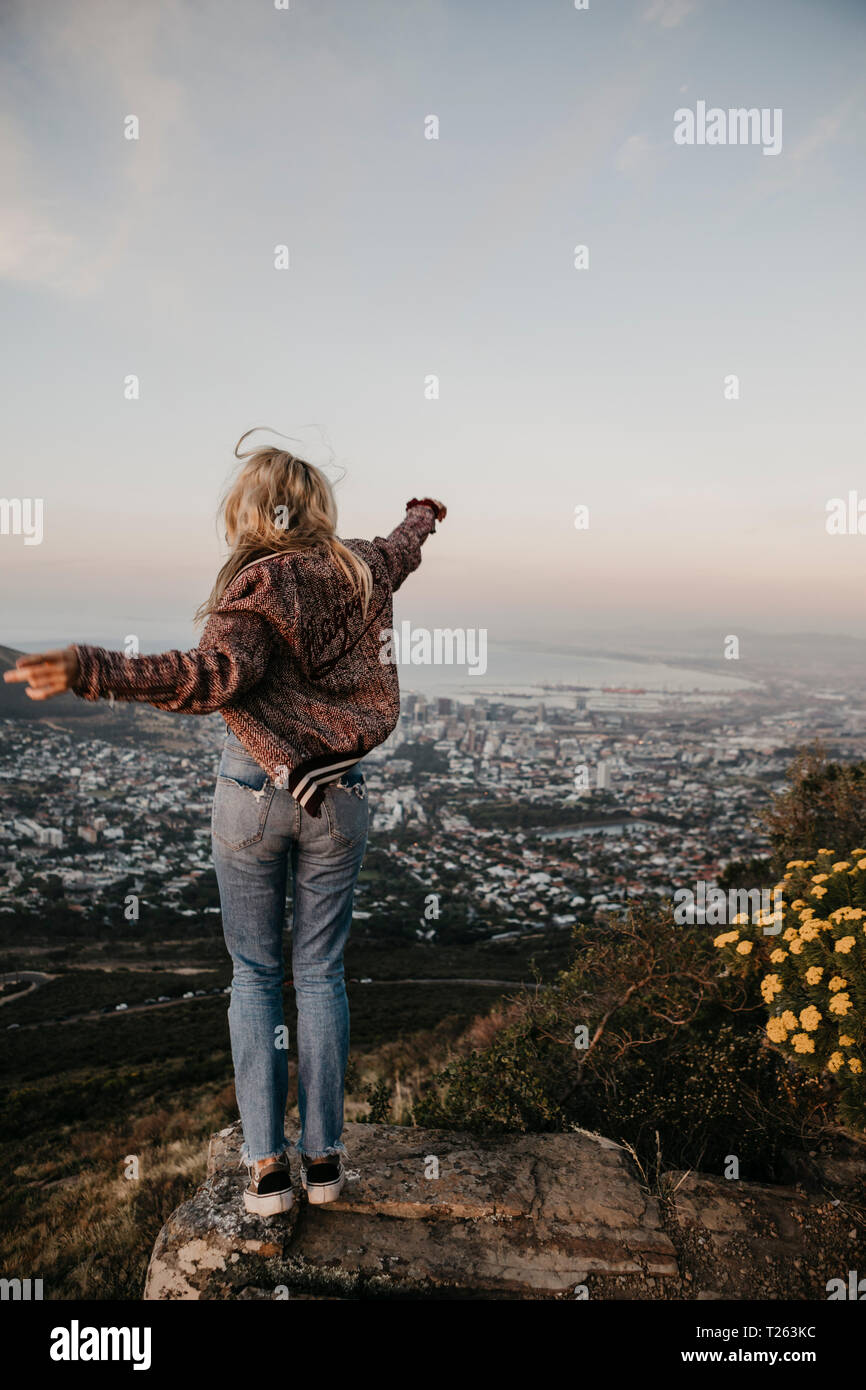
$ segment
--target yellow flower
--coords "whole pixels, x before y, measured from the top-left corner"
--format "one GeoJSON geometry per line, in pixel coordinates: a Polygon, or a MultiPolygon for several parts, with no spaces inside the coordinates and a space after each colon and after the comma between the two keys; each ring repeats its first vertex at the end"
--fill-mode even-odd
{"type": "Polygon", "coordinates": [[[822,883],[828,879],[829,875],[825,873],[812,876],[811,881],[817,884],[822,883]]]}
{"type": "Polygon", "coordinates": [[[824,848],[820,849],[816,852],[820,855],[831,855],[835,852],[831,849],[824,848]]]}
{"type": "Polygon", "coordinates": [[[735,931],[721,934],[712,942],[715,946],[720,948],[729,944],[738,939],[739,933],[735,931]]]}
{"type": "Polygon", "coordinates": [[[833,872],[841,872],[847,870],[850,866],[848,861],[840,861],[833,864],[832,867],[833,872]]]}
{"type": "Polygon", "coordinates": [[[800,1016],[800,1022],[804,1030],[808,1032],[812,1032],[816,1030],[821,1020],[822,1016],[820,1012],[813,1006],[811,1005],[801,1011],[800,1016]]]}
{"type": "Polygon", "coordinates": [[[743,940],[736,946],[737,953],[745,955],[751,953],[754,944],[748,940],[743,940]]]}
{"type": "Polygon", "coordinates": [[[790,1010],[785,1010],[781,1016],[781,1020],[787,1030],[791,1031],[797,1028],[798,1022],[796,1015],[790,1010]]]}
{"type": "Polygon", "coordinates": [[[811,922],[807,922],[802,925],[799,931],[799,935],[802,940],[809,941],[815,940],[818,936],[818,928],[811,922]]]}
{"type": "Polygon", "coordinates": [[[766,1026],[766,1032],[771,1041],[775,1043],[779,1043],[784,1042],[787,1036],[787,1031],[782,1020],[777,1017],[769,1020],[766,1026]]]}
{"type": "Polygon", "coordinates": [[[760,985],[761,992],[763,997],[767,1003],[772,1003],[775,995],[781,991],[783,987],[781,981],[778,976],[773,973],[764,977],[760,985]]]}
{"type": "Polygon", "coordinates": [[[849,1047],[853,1047],[855,1044],[855,1039],[845,1034],[840,1034],[838,1040],[840,1046],[849,1047]]]}
{"type": "Polygon", "coordinates": [[[846,988],[848,983],[846,978],[837,976],[833,976],[828,983],[828,987],[831,992],[834,992],[846,988]]]}
{"type": "Polygon", "coordinates": [[[748,913],[740,913],[731,918],[732,925],[741,925],[748,924],[750,919],[748,913]]]}
{"type": "Polygon", "coordinates": [[[823,967],[811,966],[806,972],[805,976],[806,982],[810,985],[817,985],[820,981],[823,974],[823,967]]]}
{"type": "Polygon", "coordinates": [[[851,1071],[856,1074],[860,1074],[862,1071],[862,1062],[857,1058],[853,1057],[849,1059],[848,1065],[851,1071]]]}
{"type": "Polygon", "coordinates": [[[811,895],[820,898],[826,895],[827,889],[821,886],[815,886],[811,891],[811,895]]]}
{"type": "Polygon", "coordinates": [[[856,940],[854,936],[846,936],[836,941],[835,946],[835,951],[845,954],[848,954],[856,944],[856,940]]]}
{"type": "Polygon", "coordinates": [[[834,1073],[839,1071],[844,1064],[845,1059],[842,1053],[835,1052],[829,1057],[827,1065],[829,1070],[834,1073]]]}
{"type": "Polygon", "coordinates": [[[797,936],[797,929],[793,927],[788,927],[782,934],[783,940],[790,941],[797,936]]]}
{"type": "Polygon", "coordinates": [[[780,948],[777,948],[771,953],[770,958],[771,962],[779,964],[783,962],[788,957],[788,953],[780,948]]]}
{"type": "Polygon", "coordinates": [[[801,899],[796,899],[798,900],[793,901],[791,905],[792,909],[803,909],[806,905],[805,901],[801,899]]]}
{"type": "Polygon", "coordinates": [[[799,955],[803,949],[803,942],[798,936],[790,942],[790,950],[792,954],[799,955]]]}
{"type": "Polygon", "coordinates": [[[830,1011],[840,1016],[844,1017],[852,1006],[850,998],[847,993],[834,995],[829,1004],[830,1011]]]}
{"type": "Polygon", "coordinates": [[[814,1040],[809,1037],[806,1033],[799,1033],[794,1035],[791,1040],[796,1052],[801,1053],[809,1053],[814,1052],[814,1040]]]}
{"type": "Polygon", "coordinates": [[[862,871],[866,871],[866,857],[857,862],[856,867],[862,871]]]}

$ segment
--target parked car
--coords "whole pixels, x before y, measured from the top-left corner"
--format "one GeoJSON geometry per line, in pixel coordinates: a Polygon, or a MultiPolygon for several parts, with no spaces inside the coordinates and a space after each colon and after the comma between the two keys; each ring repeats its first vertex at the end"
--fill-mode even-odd
{"type": "Polygon", "coordinates": [[[120,1003],[115,1006],[115,1011],[127,1010],[129,1006],[127,1003],[120,1003]]]}
{"type": "Polygon", "coordinates": [[[156,1002],[159,1003],[170,1002],[170,996],[159,996],[156,1002]]]}
{"type": "Polygon", "coordinates": [[[20,1028],[21,1024],[15,1022],[7,1025],[7,1031],[20,1028]]]}
{"type": "Polygon", "coordinates": [[[189,999],[194,997],[194,991],[187,991],[182,996],[183,999],[189,999]]]}

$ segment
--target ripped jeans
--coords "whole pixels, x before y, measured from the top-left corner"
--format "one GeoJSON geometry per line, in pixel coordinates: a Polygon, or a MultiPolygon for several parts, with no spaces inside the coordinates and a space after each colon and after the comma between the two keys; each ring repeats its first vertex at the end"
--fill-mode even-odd
{"type": "Polygon", "coordinates": [[[226,732],[213,803],[212,842],[226,944],[234,965],[229,1021],[237,1100],[244,1133],[242,1156],[249,1161],[278,1156],[290,1147],[313,1157],[347,1152],[341,1142],[345,1074],[349,1043],[349,1011],[344,979],[343,952],[351,924],[354,888],[366,845],[370,814],[363,775],[357,765],[327,787],[318,819],[302,809],[288,790],[277,787],[230,731],[226,732]],[[288,1089],[287,1038],[282,1005],[283,935],[289,867],[293,886],[292,972],[297,1012],[299,1138],[293,1147],[284,1132],[288,1089]]]}

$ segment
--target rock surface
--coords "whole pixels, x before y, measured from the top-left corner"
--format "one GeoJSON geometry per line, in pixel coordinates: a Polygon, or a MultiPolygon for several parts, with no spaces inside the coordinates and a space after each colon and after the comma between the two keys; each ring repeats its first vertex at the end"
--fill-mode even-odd
{"type": "Polygon", "coordinates": [[[844,1219],[831,1207],[792,1189],[774,1189],[697,1174],[665,1174],[659,1200],[645,1189],[627,1152],[613,1142],[585,1132],[505,1136],[487,1140],[455,1132],[354,1124],[344,1130],[349,1178],[339,1202],[311,1209],[296,1183],[296,1200],[291,1212],[265,1221],[245,1214],[241,1197],[247,1169],[239,1164],[240,1132],[238,1124],[212,1137],[206,1183],[166,1222],[153,1250],[144,1297],[148,1299],[275,1299],[431,1298],[461,1299],[826,1297],[826,1280],[845,1272],[824,1267],[827,1223],[844,1219]]]}
{"type": "Polygon", "coordinates": [[[846,1271],[864,1261],[863,1227],[852,1225],[852,1215],[845,1203],[824,1194],[807,1193],[791,1187],[774,1187],[722,1179],[707,1174],[670,1172],[662,1175],[662,1190],[665,1195],[666,1228],[675,1242],[684,1282],[724,1299],[826,1299],[829,1279],[846,1276],[846,1271]]]}

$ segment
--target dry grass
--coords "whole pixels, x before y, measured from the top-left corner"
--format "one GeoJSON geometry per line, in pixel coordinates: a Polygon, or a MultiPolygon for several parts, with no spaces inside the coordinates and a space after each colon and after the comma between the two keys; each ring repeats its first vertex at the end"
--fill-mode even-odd
{"type": "Polygon", "coordinates": [[[64,1127],[55,1143],[16,1163],[4,1218],[3,1269],[8,1277],[43,1278],[45,1299],[140,1299],[149,1258],[158,1232],[169,1215],[205,1177],[208,1135],[234,1117],[225,1094],[234,1088],[202,1088],[190,1108],[188,1096],[175,1109],[164,1105],[138,1117],[125,1130],[64,1127]],[[138,1177],[125,1177],[131,1155],[138,1160],[138,1177]]]}
{"type": "MultiPolygon", "coordinates": [[[[205,1179],[208,1138],[238,1117],[232,1083],[209,1083],[184,1088],[181,1093],[137,1102],[136,1116],[118,1115],[117,1122],[99,1129],[93,1122],[61,1126],[51,1138],[34,1142],[20,1135],[2,1145],[6,1171],[12,1175],[3,1204],[2,1268],[6,1277],[43,1278],[45,1299],[134,1300],[141,1298],[150,1254],[160,1229],[170,1215],[205,1179]],[[138,1160],[138,1177],[125,1177],[132,1155],[138,1160]]],[[[437,1027],[363,1052],[353,1051],[354,1086],[346,1098],[346,1121],[366,1120],[370,1105],[360,1088],[385,1081],[392,1091],[387,1122],[411,1125],[413,1108],[430,1076],[456,1051],[484,1047],[511,1016],[511,1006],[503,1005],[489,1018],[477,1018],[464,1030],[455,1018],[444,1019],[437,1027]]],[[[297,1131],[297,1111],[289,1104],[288,1133],[297,1131]]],[[[290,1064],[290,1096],[293,1100],[295,1068],[290,1064]]]]}

